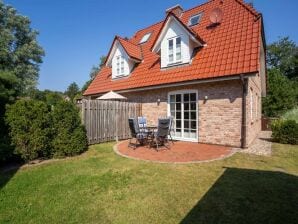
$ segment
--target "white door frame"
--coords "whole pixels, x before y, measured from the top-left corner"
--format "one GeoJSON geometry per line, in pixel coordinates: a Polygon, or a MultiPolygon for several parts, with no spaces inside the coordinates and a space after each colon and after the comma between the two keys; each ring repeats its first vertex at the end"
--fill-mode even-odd
{"type": "MultiPolygon", "coordinates": [[[[196,95],[196,138],[191,138],[179,137],[171,136],[176,140],[185,141],[198,142],[198,140],[199,132],[198,134],[199,127],[198,108],[199,107],[198,102],[198,90],[194,89],[183,89],[185,90],[169,91],[167,97],[168,97],[167,104],[167,112],[168,116],[171,116],[170,109],[170,95],[177,94],[191,93],[195,93],[196,95]]],[[[181,105],[181,134],[183,137],[184,131],[184,101],[183,96],[182,94],[181,105]]]]}

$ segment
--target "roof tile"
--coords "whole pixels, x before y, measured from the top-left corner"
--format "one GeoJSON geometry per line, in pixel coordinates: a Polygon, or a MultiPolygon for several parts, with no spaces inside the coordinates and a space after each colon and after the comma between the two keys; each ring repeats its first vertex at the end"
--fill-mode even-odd
{"type": "Polygon", "coordinates": [[[134,36],[128,40],[119,37],[119,40],[129,55],[132,57],[143,60],[126,79],[111,80],[111,68],[105,67],[101,70],[85,92],[84,95],[89,95],[103,93],[112,90],[123,90],[170,83],[174,83],[183,81],[228,76],[245,73],[257,72],[260,58],[261,25],[260,15],[254,8],[247,4],[242,0],[226,0],[222,1],[214,0],[185,11],[179,19],[186,25],[191,16],[200,12],[204,12],[199,24],[192,27],[192,31],[201,37],[207,44],[196,55],[189,66],[180,67],[163,70],[160,69],[160,61],[159,56],[151,51],[151,49],[162,27],[164,20],[136,32],[134,36]],[[212,10],[218,7],[223,11],[223,20],[219,26],[212,28],[207,28],[210,24],[209,15],[212,10]],[[150,32],[152,33],[148,41],[140,46],[138,44],[143,36],[150,32]]]}

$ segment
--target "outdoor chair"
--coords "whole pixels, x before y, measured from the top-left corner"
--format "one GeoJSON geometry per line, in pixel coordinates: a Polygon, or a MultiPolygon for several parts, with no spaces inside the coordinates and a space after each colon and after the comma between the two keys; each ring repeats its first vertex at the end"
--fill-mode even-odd
{"type": "Polygon", "coordinates": [[[148,132],[147,125],[147,121],[146,117],[138,117],[138,123],[140,131],[141,132],[148,132]]]}
{"type": "Polygon", "coordinates": [[[174,129],[173,122],[174,122],[174,118],[171,116],[167,117],[170,119],[169,132],[168,134],[173,145],[174,144],[173,137],[172,139],[171,133],[174,129]]]}
{"type": "Polygon", "coordinates": [[[155,146],[156,146],[157,151],[159,148],[159,146],[164,146],[169,149],[169,146],[167,145],[168,141],[168,137],[170,126],[170,118],[162,118],[164,119],[159,118],[158,120],[158,124],[157,131],[153,133],[151,139],[150,143],[150,147],[155,146]]]}
{"type": "Polygon", "coordinates": [[[129,145],[128,146],[133,148],[135,149],[137,147],[138,143],[141,145],[148,141],[148,133],[145,132],[141,132],[139,128],[138,123],[136,118],[130,118],[128,119],[130,131],[131,133],[131,137],[129,141],[129,145]],[[135,143],[133,143],[133,139],[135,139],[135,143]]]}

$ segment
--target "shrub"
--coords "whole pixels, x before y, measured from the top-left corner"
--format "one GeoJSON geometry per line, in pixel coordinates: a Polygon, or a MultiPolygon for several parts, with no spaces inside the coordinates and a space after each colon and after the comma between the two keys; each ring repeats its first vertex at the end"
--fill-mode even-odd
{"type": "Polygon", "coordinates": [[[15,146],[15,152],[21,156],[25,161],[29,161],[41,157],[49,157],[50,153],[51,130],[50,125],[50,115],[48,106],[44,102],[33,100],[28,100],[23,99],[16,101],[16,103],[11,105],[7,107],[6,116],[6,121],[9,126],[10,135],[12,142],[15,146]]]}
{"type": "Polygon", "coordinates": [[[81,123],[79,112],[77,108],[73,103],[69,102],[62,101],[57,104],[53,109],[52,114],[52,122],[54,137],[53,135],[52,148],[52,152],[54,157],[58,157],[71,156],[78,154],[84,151],[87,147],[87,139],[85,130],[81,123]]]}
{"type": "Polygon", "coordinates": [[[293,120],[285,120],[279,119],[281,120],[274,121],[272,124],[272,136],[274,141],[285,144],[298,144],[298,123],[297,123],[293,120]]]}

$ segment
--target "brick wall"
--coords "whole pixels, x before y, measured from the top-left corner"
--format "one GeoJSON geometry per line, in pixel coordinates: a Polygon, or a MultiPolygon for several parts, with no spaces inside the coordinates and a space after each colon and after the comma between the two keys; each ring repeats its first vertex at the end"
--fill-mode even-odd
{"type": "Polygon", "coordinates": [[[212,83],[208,83],[179,87],[159,89],[158,90],[144,91],[122,94],[127,97],[131,101],[142,103],[142,110],[143,116],[146,116],[149,124],[156,124],[158,117],[167,116],[167,96],[168,92],[177,90],[198,89],[198,120],[199,142],[215,144],[228,145],[239,147],[240,145],[241,129],[241,120],[242,88],[240,80],[234,80],[232,81],[225,81],[212,83]],[[205,96],[207,96],[208,100],[205,100],[205,96]],[[159,98],[161,102],[157,102],[159,98]]]}
{"type": "Polygon", "coordinates": [[[248,90],[246,98],[246,115],[247,119],[246,121],[247,129],[246,134],[246,145],[247,147],[252,144],[254,140],[257,136],[261,130],[261,114],[262,110],[261,97],[262,92],[261,91],[261,79],[259,75],[259,74],[256,76],[248,79],[248,90]],[[252,93],[252,97],[251,99],[251,95],[252,93]]]}

